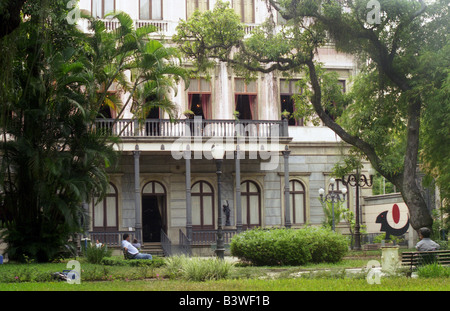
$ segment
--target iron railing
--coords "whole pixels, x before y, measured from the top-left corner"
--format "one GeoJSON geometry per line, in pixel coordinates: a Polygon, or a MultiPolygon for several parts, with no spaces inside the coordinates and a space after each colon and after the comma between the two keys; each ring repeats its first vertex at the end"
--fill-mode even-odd
{"type": "Polygon", "coordinates": [[[161,246],[163,250],[165,256],[171,256],[172,254],[172,245],[171,241],[164,231],[164,230],[161,229],[161,246]]]}
{"type": "Polygon", "coordinates": [[[114,232],[88,232],[87,237],[90,241],[92,243],[96,243],[96,241],[98,241],[103,244],[109,247],[121,247],[121,243],[123,239],[123,234],[128,233],[131,237],[131,241],[133,240],[135,236],[135,232],[133,231],[116,231],[114,232]]]}
{"type": "MultiPolygon", "coordinates": [[[[191,245],[211,245],[217,243],[217,230],[203,230],[199,231],[193,231],[191,245]]],[[[226,230],[222,230],[224,243],[227,244],[231,243],[231,240],[234,235],[237,234],[237,230],[232,230],[228,229],[226,230]]]]}
{"type": "Polygon", "coordinates": [[[181,252],[185,255],[190,256],[191,256],[191,243],[189,239],[181,229],[179,231],[179,243],[181,252]]]}

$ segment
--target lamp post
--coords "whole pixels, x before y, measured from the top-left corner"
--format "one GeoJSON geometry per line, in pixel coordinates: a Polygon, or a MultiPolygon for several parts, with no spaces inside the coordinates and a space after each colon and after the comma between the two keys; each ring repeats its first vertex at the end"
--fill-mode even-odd
{"type": "Polygon", "coordinates": [[[335,218],[334,207],[334,203],[340,202],[344,202],[345,200],[345,196],[347,192],[346,188],[342,189],[342,199],[341,197],[341,193],[337,192],[339,191],[334,190],[335,180],[333,177],[331,180],[330,178],[330,182],[332,189],[326,194],[325,195],[325,190],[322,188],[319,189],[320,201],[323,203],[327,202],[331,202],[332,206],[332,230],[335,231],[335,218]]]}
{"type": "Polygon", "coordinates": [[[344,185],[349,185],[356,188],[356,195],[355,218],[355,243],[354,250],[361,250],[360,227],[360,212],[359,193],[361,187],[371,187],[373,184],[373,174],[370,174],[369,179],[364,175],[360,173],[358,168],[355,174],[349,174],[346,180],[343,176],[342,180],[344,185]]]}
{"type": "Polygon", "coordinates": [[[216,162],[216,169],[218,188],[218,200],[217,198],[218,206],[218,222],[217,237],[217,241],[216,254],[219,259],[224,259],[224,251],[225,253],[223,236],[222,219],[222,211],[221,188],[221,180],[222,170],[224,151],[223,147],[220,145],[215,147],[212,151],[212,155],[216,162]]]}

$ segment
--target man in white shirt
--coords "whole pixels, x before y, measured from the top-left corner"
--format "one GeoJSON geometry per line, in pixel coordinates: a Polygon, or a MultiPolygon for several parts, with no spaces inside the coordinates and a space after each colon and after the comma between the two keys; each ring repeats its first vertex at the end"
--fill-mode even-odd
{"type": "Polygon", "coordinates": [[[139,253],[139,250],[130,243],[130,235],[126,233],[123,236],[122,247],[128,254],[130,258],[135,259],[152,259],[152,255],[139,253]]]}

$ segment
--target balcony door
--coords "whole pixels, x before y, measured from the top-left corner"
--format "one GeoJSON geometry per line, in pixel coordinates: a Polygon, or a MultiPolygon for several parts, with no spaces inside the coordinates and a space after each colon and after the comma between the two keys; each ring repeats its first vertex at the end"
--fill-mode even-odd
{"type": "Polygon", "coordinates": [[[237,78],[235,80],[235,110],[238,114],[238,118],[241,120],[257,120],[257,86],[255,81],[251,81],[247,85],[244,80],[245,79],[237,78]]]}
{"type": "Polygon", "coordinates": [[[198,79],[191,79],[188,90],[188,105],[189,109],[193,112],[195,116],[199,116],[205,119],[211,119],[212,112],[211,111],[211,83],[203,78],[198,79]]]}

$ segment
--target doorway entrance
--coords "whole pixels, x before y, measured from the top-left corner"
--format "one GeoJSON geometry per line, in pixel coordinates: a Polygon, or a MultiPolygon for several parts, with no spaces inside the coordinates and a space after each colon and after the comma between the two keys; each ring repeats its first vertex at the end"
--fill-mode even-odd
{"type": "Polygon", "coordinates": [[[142,242],[161,242],[161,231],[167,232],[166,203],[166,193],[164,187],[158,182],[154,181],[146,184],[143,189],[142,198],[142,242]]]}
{"type": "Polygon", "coordinates": [[[149,196],[147,195],[142,197],[142,202],[143,238],[143,242],[160,242],[160,234],[162,228],[163,230],[162,214],[159,205],[162,198],[164,197],[160,196],[149,196]]]}

